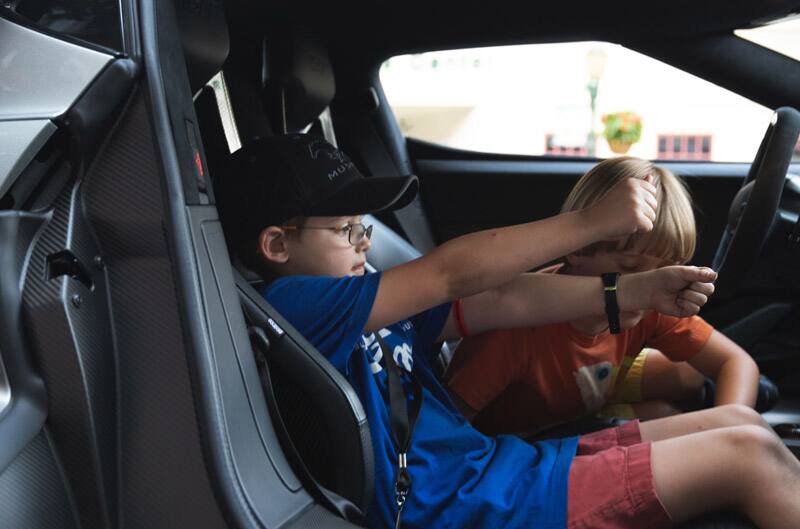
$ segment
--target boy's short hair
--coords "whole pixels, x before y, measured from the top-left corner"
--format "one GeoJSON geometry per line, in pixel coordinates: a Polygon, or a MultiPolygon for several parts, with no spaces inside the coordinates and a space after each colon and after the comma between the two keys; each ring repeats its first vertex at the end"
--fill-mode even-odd
{"type": "Polygon", "coordinates": [[[643,254],[663,259],[667,262],[681,264],[688,262],[694,254],[696,246],[696,227],[691,198],[685,183],[670,171],[649,161],[633,157],[617,157],[602,161],[585,174],[577,183],[568,196],[562,207],[561,212],[576,211],[593,205],[603,198],[615,184],[627,178],[643,179],[648,175],[654,175],[654,184],[658,190],[658,208],[653,230],[649,233],[635,234],[620,241],[601,241],[584,248],[577,253],[583,255],[591,255],[599,251],[628,251],[639,244],[643,254]]]}

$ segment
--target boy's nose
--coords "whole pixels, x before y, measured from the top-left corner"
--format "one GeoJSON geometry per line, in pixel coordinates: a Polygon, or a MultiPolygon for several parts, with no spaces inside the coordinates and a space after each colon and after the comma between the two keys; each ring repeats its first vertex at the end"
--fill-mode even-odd
{"type": "Polygon", "coordinates": [[[357,251],[363,252],[367,252],[371,246],[371,241],[367,236],[363,237],[361,241],[357,247],[357,251]]]}

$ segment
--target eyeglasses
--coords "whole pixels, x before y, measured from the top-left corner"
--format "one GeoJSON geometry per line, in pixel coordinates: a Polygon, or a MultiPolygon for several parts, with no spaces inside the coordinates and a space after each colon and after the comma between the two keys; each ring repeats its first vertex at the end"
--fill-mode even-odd
{"type": "Polygon", "coordinates": [[[329,230],[340,234],[347,232],[349,243],[353,246],[359,246],[365,238],[370,240],[373,229],[373,225],[366,226],[362,223],[348,223],[347,225],[340,227],[320,227],[298,226],[286,225],[288,226],[281,226],[282,229],[291,230],[306,230],[310,229],[323,230],[329,230]]]}

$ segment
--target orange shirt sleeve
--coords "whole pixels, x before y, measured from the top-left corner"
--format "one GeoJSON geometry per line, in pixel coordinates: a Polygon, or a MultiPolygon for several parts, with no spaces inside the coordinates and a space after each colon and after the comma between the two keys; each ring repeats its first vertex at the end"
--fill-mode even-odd
{"type": "Polygon", "coordinates": [[[522,341],[519,335],[524,329],[507,329],[488,332],[466,338],[461,343],[457,349],[448,372],[448,388],[476,411],[480,411],[497,398],[510,384],[521,376],[524,363],[522,357],[523,349],[519,347],[522,341]]]}
{"type": "Polygon", "coordinates": [[[678,318],[656,313],[656,319],[654,332],[647,341],[647,346],[655,348],[659,350],[673,361],[686,361],[699,352],[703,348],[713,332],[714,328],[697,315],[686,318],[678,318]]]}

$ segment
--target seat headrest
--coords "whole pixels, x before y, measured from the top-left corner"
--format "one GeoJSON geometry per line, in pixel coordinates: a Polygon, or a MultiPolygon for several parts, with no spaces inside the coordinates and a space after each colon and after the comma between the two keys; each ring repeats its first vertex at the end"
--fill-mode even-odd
{"type": "Polygon", "coordinates": [[[227,58],[230,46],[228,30],[223,6],[220,0],[180,0],[175,3],[177,21],[191,88],[193,94],[200,90],[222,67],[227,58]]]}
{"type": "Polygon", "coordinates": [[[335,94],[335,83],[333,70],[328,53],[320,41],[306,31],[294,31],[291,36],[267,42],[263,59],[263,82],[268,110],[275,131],[295,132],[301,130],[319,116],[331,102],[335,94]]]}

